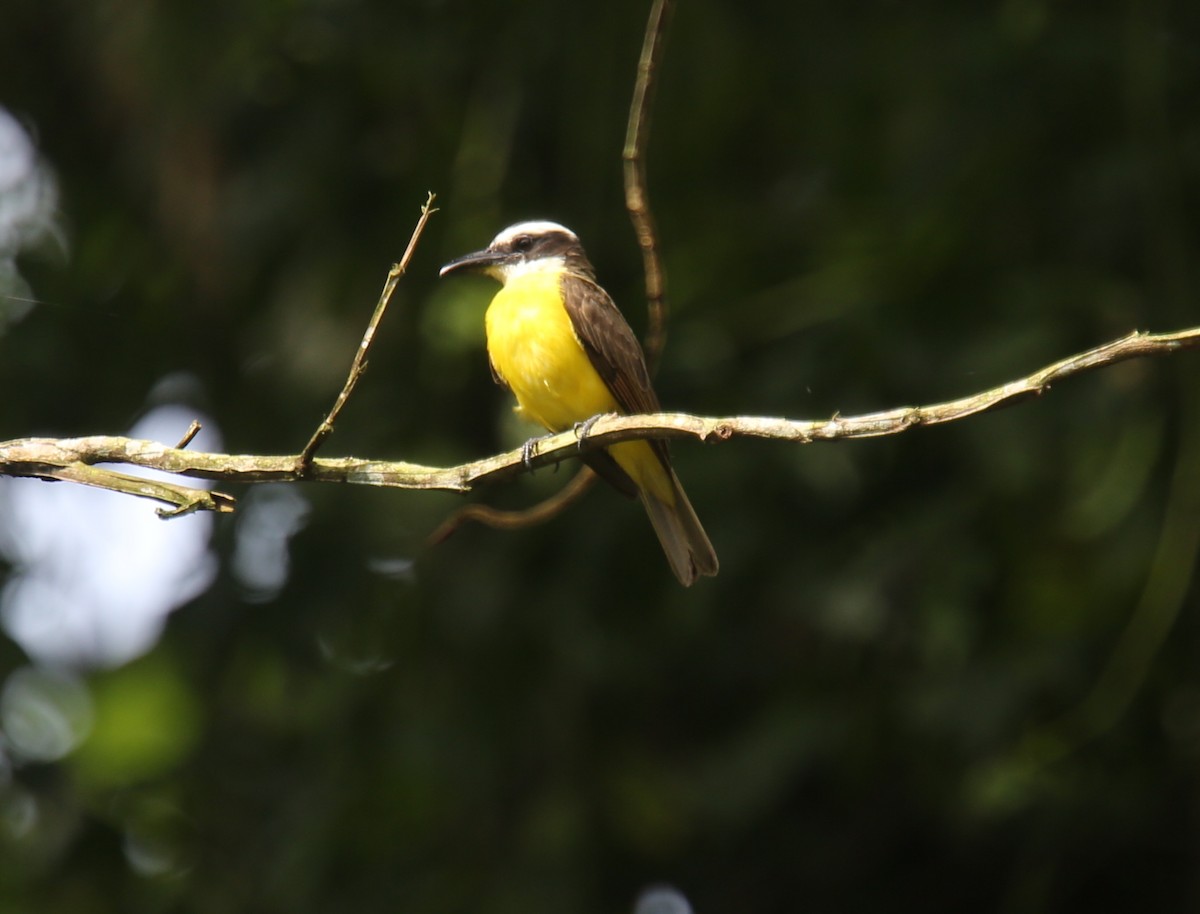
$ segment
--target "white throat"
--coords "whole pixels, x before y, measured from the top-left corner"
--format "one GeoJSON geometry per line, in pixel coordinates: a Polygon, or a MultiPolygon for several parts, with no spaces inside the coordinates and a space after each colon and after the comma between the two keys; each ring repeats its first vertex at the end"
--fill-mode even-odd
{"type": "Polygon", "coordinates": [[[558,273],[565,270],[565,261],[563,257],[557,256],[542,257],[527,261],[519,261],[499,264],[490,269],[494,276],[502,282],[506,283],[514,279],[529,275],[544,273],[558,273]]]}

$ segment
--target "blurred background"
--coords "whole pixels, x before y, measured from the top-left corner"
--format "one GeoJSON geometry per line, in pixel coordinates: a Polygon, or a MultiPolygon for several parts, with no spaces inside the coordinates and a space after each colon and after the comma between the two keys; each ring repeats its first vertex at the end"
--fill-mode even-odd
{"type": "MultiPolygon", "coordinates": [[[[721,557],[721,575],[685,591],[672,579],[641,509],[601,487],[548,525],[511,534],[470,526],[435,548],[426,536],[465,500],[454,495],[329,486],[236,487],[238,514],[160,522],[150,503],[33,480],[0,480],[0,909],[6,912],[628,912],[647,885],[674,884],[698,912],[1196,910],[1200,905],[1200,633],[1193,573],[1200,536],[1200,359],[1184,354],[1118,365],[996,414],[889,438],[807,446],[743,440],[674,446],[676,466],[721,557]]],[[[206,422],[196,448],[295,454],[334,399],[389,267],[401,254],[429,189],[440,206],[397,293],[361,384],[323,453],[453,464],[513,447],[529,435],[491,381],[481,339],[486,280],[436,281],[438,267],[521,218],[548,217],[574,227],[635,329],[645,327],[640,257],[623,207],[620,152],[648,3],[285,0],[239,3],[9,0],[0,19],[0,437],[134,434],[174,443],[194,417],[206,422]]],[[[657,388],[668,409],[813,418],[934,402],[983,390],[1135,329],[1171,330],[1197,324],[1200,199],[1200,7],[1182,3],[684,2],[674,11],[661,68],[647,167],[673,309],[657,388]]],[[[570,464],[472,495],[495,506],[528,506],[567,482],[570,464]]]]}

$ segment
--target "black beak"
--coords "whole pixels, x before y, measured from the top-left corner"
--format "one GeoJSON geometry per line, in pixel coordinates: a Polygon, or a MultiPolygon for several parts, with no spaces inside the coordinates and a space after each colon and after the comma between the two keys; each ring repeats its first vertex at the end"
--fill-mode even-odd
{"type": "Polygon", "coordinates": [[[442,267],[439,272],[439,277],[444,277],[453,272],[481,270],[500,262],[504,259],[505,255],[489,249],[479,251],[465,255],[454,260],[442,267]]]}

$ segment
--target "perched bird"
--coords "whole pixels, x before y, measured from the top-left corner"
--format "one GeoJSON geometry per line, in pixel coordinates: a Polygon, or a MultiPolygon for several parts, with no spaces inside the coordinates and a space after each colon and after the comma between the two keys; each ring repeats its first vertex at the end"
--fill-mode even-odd
{"type": "MultiPolygon", "coordinates": [[[[639,342],[614,302],[601,286],[577,236],[566,227],[546,220],[517,223],[501,231],[484,250],[458,258],[442,268],[440,276],[467,270],[481,271],[504,284],[489,306],[485,320],[488,352],[494,379],[514,392],[520,414],[554,432],[564,431],[607,413],[652,413],[660,410],[639,342]]],[[[715,551],[672,469],[666,445],[660,441],[630,441],[587,452],[581,458],[602,477],[626,495],[640,497],[675,576],[687,587],[701,575],[716,575],[719,566],[715,551]]]]}

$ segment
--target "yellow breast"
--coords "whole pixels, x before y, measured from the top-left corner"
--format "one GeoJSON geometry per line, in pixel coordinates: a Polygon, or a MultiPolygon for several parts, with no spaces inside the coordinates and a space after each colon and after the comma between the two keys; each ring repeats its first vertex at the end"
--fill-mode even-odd
{"type": "Polygon", "coordinates": [[[545,270],[511,277],[492,302],[486,314],[487,348],[493,367],[513,392],[522,413],[551,431],[562,431],[597,414],[618,411],[615,400],[589,360],[573,330],[569,316],[562,304],[558,271],[545,270]]]}

